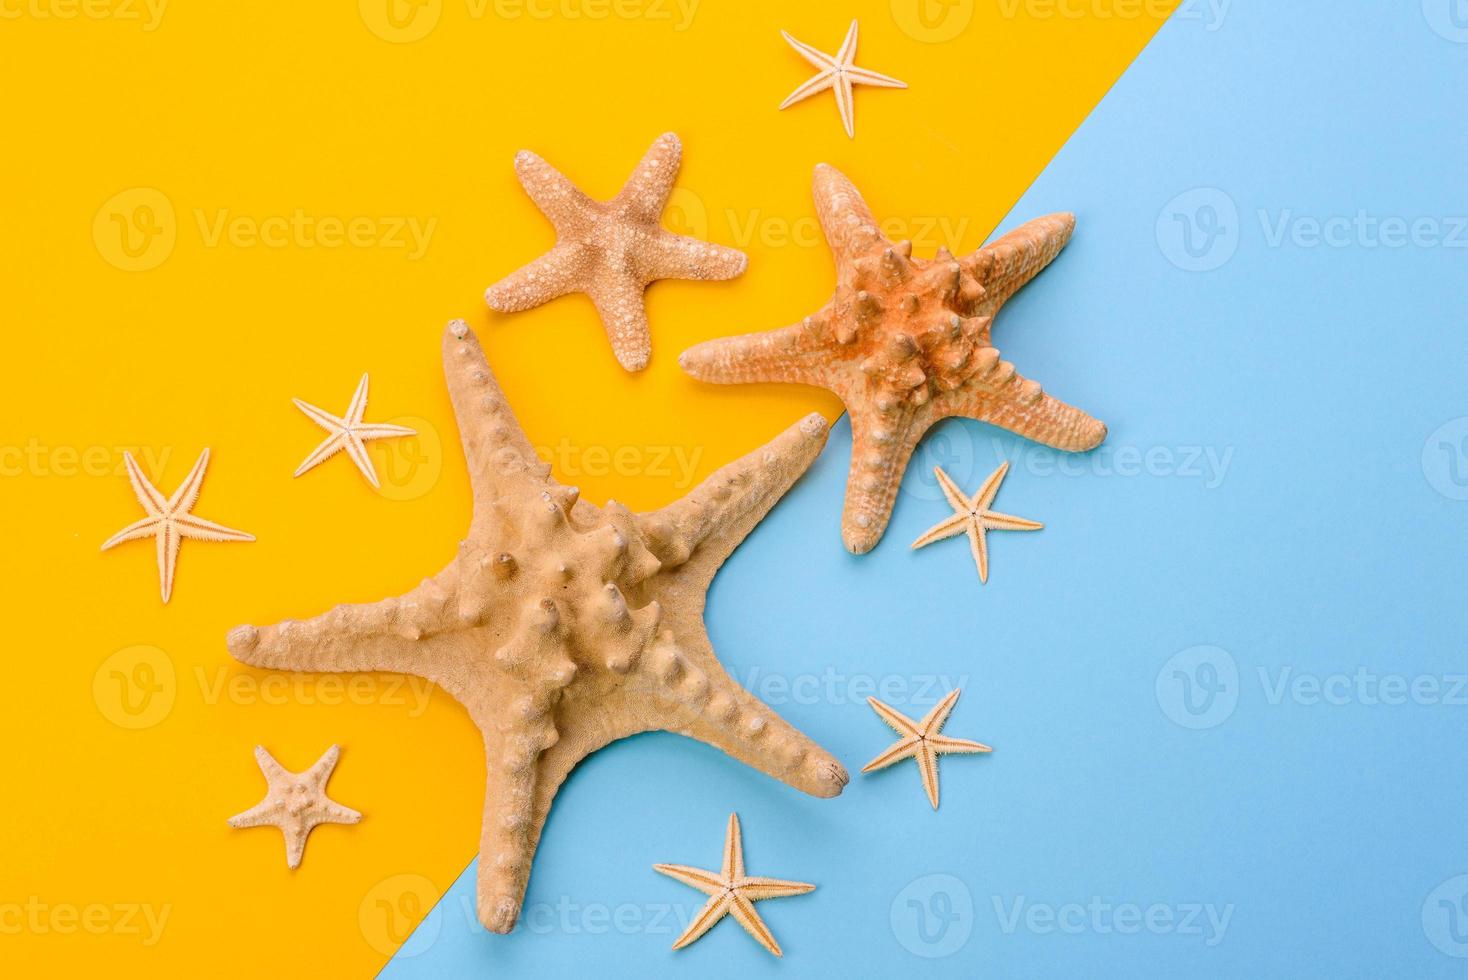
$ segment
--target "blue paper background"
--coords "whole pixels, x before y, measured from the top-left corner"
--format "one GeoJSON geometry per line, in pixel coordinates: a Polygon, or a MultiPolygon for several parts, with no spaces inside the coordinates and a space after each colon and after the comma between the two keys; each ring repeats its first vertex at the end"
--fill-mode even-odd
{"type": "MultiPolygon", "coordinates": [[[[392,978],[443,976],[872,976],[922,970],[953,976],[1454,976],[1468,968],[1468,853],[1463,756],[1468,706],[1463,629],[1468,528],[1468,333],[1465,328],[1468,5],[1452,0],[1234,0],[1219,23],[1202,3],[1186,3],[1019,203],[1002,228],[1056,209],[1078,212],[1078,235],[1059,261],[1000,315],[995,341],[1021,371],[1111,424],[1104,448],[1069,459],[977,423],[949,422],[924,444],[881,547],[859,560],[841,550],[837,527],[851,439],[843,419],[822,459],[717,577],[708,614],[715,645],[733,674],[856,770],[891,739],[863,700],[874,689],[915,715],[952,687],[964,689],[947,731],[994,745],[994,755],[944,760],[942,810],[932,813],[910,764],[854,781],[838,801],[811,800],[701,745],[669,735],[642,736],[592,756],[564,787],[545,831],[520,930],[491,937],[474,924],[472,866],[382,975],[392,978]],[[787,953],[776,962],[730,921],[678,954],[668,949],[702,896],[650,869],[659,860],[717,868],[726,816],[740,812],[751,872],[818,882],[815,893],[759,906],[787,953]],[[1014,462],[996,506],[1047,523],[1039,534],[993,534],[991,581],[981,588],[962,539],[910,553],[907,543],[947,512],[931,480],[938,461],[968,490],[1003,458],[1014,462]]],[[[944,179],[983,180],[981,165],[944,179]]]]}

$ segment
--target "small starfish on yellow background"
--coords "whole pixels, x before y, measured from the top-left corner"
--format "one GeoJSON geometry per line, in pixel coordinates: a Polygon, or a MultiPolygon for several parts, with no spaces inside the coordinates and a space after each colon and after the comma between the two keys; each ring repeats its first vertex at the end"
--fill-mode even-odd
{"type": "Polygon", "coordinates": [[[920,721],[916,722],[875,698],[869,697],[868,702],[880,717],[901,736],[900,740],[862,768],[864,773],[881,769],[908,758],[917,760],[924,788],[934,809],[939,807],[938,755],[944,753],[990,753],[990,747],[977,742],[943,736],[940,732],[961,693],[958,689],[951,692],[920,721]]]}
{"type": "Polygon", "coordinates": [[[557,242],[549,252],[489,288],[484,297],[493,310],[508,313],[530,309],[571,292],[587,293],[599,313],[618,362],[628,371],[640,371],[650,361],[651,345],[643,296],[646,286],[659,279],[726,280],[744,272],[748,258],[740,251],[667,231],[659,223],[681,165],[681,143],[674,133],[666,133],[656,140],[619,194],[609,202],[594,201],[538,155],[522,150],[514,161],[521,185],[557,230],[557,242]]]}
{"type": "Polygon", "coordinates": [[[293,403],[316,424],[330,433],[297,468],[292,476],[298,477],[340,452],[344,450],[373,488],[378,488],[380,484],[364,442],[371,440],[416,435],[416,430],[399,425],[366,423],[362,420],[367,406],[369,375],[364,373],[344,417],[335,416],[298,398],[293,399],[293,403]]]}
{"type": "Polygon", "coordinates": [[[294,773],[281,766],[263,746],[256,746],[255,758],[268,783],[266,798],[248,810],[229,818],[230,827],[243,828],[269,825],[278,827],[284,835],[288,868],[299,867],[309,833],[321,823],[356,824],[362,819],[361,813],[330,800],[326,795],[326,787],[339,758],[339,746],[333,745],[306,772],[294,773]]]}
{"type": "Polygon", "coordinates": [[[793,91],[779,106],[780,110],[828,89],[834,91],[839,112],[848,138],[854,138],[854,109],[853,86],[857,84],[879,87],[906,89],[906,83],[886,75],[856,66],[854,62],[858,36],[858,22],[853,20],[841,47],[835,55],[826,54],[797,39],[787,32],[781,31],[782,37],[809,62],[819,69],[818,73],[793,91]]]}
{"type": "Polygon", "coordinates": [[[1005,530],[1026,531],[1042,529],[1043,524],[1026,519],[996,512],[989,509],[1008,470],[1009,462],[1004,462],[985,481],[972,497],[966,497],[941,467],[935,468],[935,474],[945,496],[955,512],[953,516],[935,525],[913,542],[911,548],[916,549],[961,533],[967,533],[981,582],[988,582],[988,557],[986,535],[987,530],[1005,530]]]}
{"type": "Polygon", "coordinates": [[[780,946],[753,906],[754,901],[805,894],[817,887],[812,884],[746,875],[744,863],[741,828],[736,814],[730,813],[721,871],[717,873],[681,865],[657,864],[655,870],[686,884],[711,897],[672,946],[676,950],[693,943],[724,917],[732,914],[750,935],[775,956],[783,956],[780,946]]]}
{"type": "Polygon", "coordinates": [[[129,525],[107,540],[101,547],[105,551],[123,542],[149,537],[156,539],[161,596],[164,604],[170,600],[180,545],[183,538],[212,541],[255,541],[253,535],[223,526],[190,513],[198,500],[211,451],[205,448],[188,475],[171,497],[165,498],[149,481],[131,454],[124,452],[124,460],[132,489],[148,516],[129,525]]]}

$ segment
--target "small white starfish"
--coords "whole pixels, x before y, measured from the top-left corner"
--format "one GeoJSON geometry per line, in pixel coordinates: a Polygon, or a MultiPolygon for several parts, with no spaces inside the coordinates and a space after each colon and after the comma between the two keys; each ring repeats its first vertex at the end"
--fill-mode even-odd
{"type": "Polygon", "coordinates": [[[977,742],[943,736],[940,732],[962,691],[954,689],[920,721],[916,722],[875,698],[869,697],[868,702],[881,718],[901,736],[900,740],[863,767],[862,772],[870,772],[909,758],[916,758],[924,787],[934,810],[939,808],[939,793],[937,756],[941,753],[990,753],[991,747],[977,742]]]}
{"type": "Polygon", "coordinates": [[[842,46],[833,57],[802,42],[783,30],[781,34],[788,43],[808,61],[820,70],[817,74],[792,92],[778,108],[782,109],[828,89],[833,89],[844,127],[849,138],[854,138],[854,112],[853,85],[858,84],[890,88],[907,88],[906,83],[886,75],[856,66],[854,62],[858,33],[858,22],[853,20],[842,46]]]}
{"type": "Polygon", "coordinates": [[[806,894],[816,887],[812,884],[746,875],[742,847],[742,834],[737,815],[731,813],[728,823],[721,871],[717,873],[681,865],[657,864],[654,869],[711,896],[673,946],[675,951],[697,940],[725,916],[732,914],[751,936],[776,957],[782,956],[782,949],[752,904],[760,900],[806,894]]]}
{"type": "Polygon", "coordinates": [[[294,472],[293,476],[298,477],[341,451],[345,451],[373,488],[379,488],[380,483],[364,443],[369,440],[416,435],[416,430],[402,426],[387,424],[367,424],[362,421],[367,402],[369,375],[364,373],[344,417],[335,416],[298,398],[293,399],[293,403],[312,420],[331,434],[318,446],[294,472]]]}
{"type": "Polygon", "coordinates": [[[1006,461],[988,477],[972,498],[966,497],[940,467],[935,468],[935,473],[945,496],[956,512],[953,516],[932,527],[915,541],[911,547],[917,549],[963,532],[967,533],[981,581],[986,584],[988,573],[988,558],[986,536],[987,530],[1037,530],[1043,527],[1041,523],[989,510],[1009,467],[1006,461]]]}
{"type": "Polygon", "coordinates": [[[255,758],[268,783],[266,798],[248,810],[229,818],[230,827],[243,828],[270,825],[278,827],[285,837],[288,867],[294,869],[300,864],[308,835],[315,826],[324,823],[355,824],[362,819],[361,813],[330,800],[326,795],[325,788],[339,758],[339,746],[333,745],[304,773],[293,773],[283,767],[261,745],[255,748],[255,758]]]}
{"type": "Polygon", "coordinates": [[[211,450],[205,448],[188,475],[171,497],[166,498],[149,482],[130,452],[124,452],[124,459],[132,490],[148,516],[129,525],[107,540],[102,546],[103,552],[123,542],[149,537],[156,537],[161,596],[164,604],[170,600],[179,549],[183,538],[212,541],[255,541],[254,535],[223,526],[189,513],[199,497],[211,450]]]}

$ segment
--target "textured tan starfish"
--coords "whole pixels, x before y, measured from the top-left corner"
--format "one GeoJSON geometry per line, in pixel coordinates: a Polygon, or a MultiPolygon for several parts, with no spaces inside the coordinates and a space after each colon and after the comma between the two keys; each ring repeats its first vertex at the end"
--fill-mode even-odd
{"type": "Polygon", "coordinates": [[[293,403],[306,415],[329,434],[296,469],[293,476],[298,477],[340,452],[344,450],[373,488],[378,488],[380,484],[365,444],[369,440],[417,435],[414,429],[398,425],[365,423],[363,419],[368,397],[369,375],[364,373],[344,417],[338,417],[298,398],[293,399],[293,403]]]}
{"type": "Polygon", "coordinates": [[[972,497],[966,497],[941,467],[935,468],[935,473],[945,496],[955,512],[953,516],[935,525],[913,542],[912,548],[917,549],[962,533],[967,533],[981,582],[988,582],[988,557],[986,535],[987,530],[1005,530],[1026,531],[1042,529],[1041,523],[993,511],[989,509],[1008,470],[1009,462],[1004,462],[986,480],[972,497]]]}
{"type": "Polygon", "coordinates": [[[517,918],[544,822],[558,787],[578,761],[614,740],[644,731],[667,730],[697,738],[798,789],[822,798],[838,795],[848,778],[840,763],[737,684],[717,661],[703,621],[705,592],[720,565],[818,455],[827,438],[826,420],[812,414],[762,448],[716,472],[685,497],[651,513],[637,514],[612,501],[600,509],[552,479],[516,422],[471,330],[456,320],[444,334],[445,371],[473,486],[474,516],[467,536],[446,568],[404,596],[368,605],[342,606],[311,621],[233,629],[227,641],[235,658],[258,667],[314,671],[398,671],[426,677],[460,700],[483,735],[488,771],[477,888],[480,920],[492,931],[508,932],[517,918]]]}
{"type": "Polygon", "coordinates": [[[741,828],[736,814],[731,813],[728,823],[721,872],[713,872],[681,865],[657,864],[654,869],[710,896],[708,901],[673,945],[673,949],[681,949],[703,936],[714,925],[730,913],[766,950],[778,957],[783,955],[780,946],[752,904],[760,900],[805,894],[817,887],[812,884],[746,875],[744,863],[741,828]]]}
{"type": "Polygon", "coordinates": [[[123,542],[149,537],[156,539],[161,596],[164,604],[170,600],[180,545],[183,538],[211,541],[255,541],[254,536],[190,514],[198,499],[211,451],[205,448],[186,478],[170,498],[165,498],[148,480],[131,454],[124,452],[124,459],[132,490],[148,516],[129,525],[107,540],[101,547],[105,551],[123,542]]]}
{"type": "Polygon", "coordinates": [[[266,796],[261,803],[228,819],[230,827],[244,828],[268,825],[278,827],[285,838],[288,868],[299,867],[309,833],[321,823],[356,824],[361,820],[361,813],[330,800],[326,795],[326,786],[339,759],[340,749],[334,744],[306,772],[293,773],[281,766],[263,746],[256,746],[255,758],[268,784],[266,796]]]}
{"type": "Polygon", "coordinates": [[[939,808],[938,754],[947,753],[990,753],[990,747],[977,742],[943,736],[940,732],[960,695],[960,690],[953,690],[921,720],[916,722],[875,698],[869,697],[868,702],[876,712],[900,737],[899,741],[864,766],[863,773],[881,769],[908,758],[914,758],[918,764],[924,788],[934,809],[939,808]]]}
{"type": "Polygon", "coordinates": [[[906,89],[906,83],[886,75],[856,66],[854,62],[858,36],[858,22],[853,20],[841,47],[835,55],[828,55],[795,38],[787,32],[781,31],[782,36],[794,49],[819,70],[817,74],[794,90],[779,106],[780,110],[828,89],[834,91],[839,112],[848,138],[854,138],[854,109],[853,86],[857,84],[880,87],[906,89]]]}
{"type": "Polygon", "coordinates": [[[609,202],[594,201],[536,154],[522,150],[514,161],[522,186],[557,230],[557,242],[551,251],[487,289],[486,300],[491,309],[507,313],[530,309],[572,292],[586,292],[596,306],[618,361],[628,371],[640,371],[649,362],[651,346],[643,294],[648,285],[658,279],[724,280],[740,275],[746,268],[748,258],[737,250],[666,231],[659,221],[673,188],[681,162],[681,143],[676,135],[668,132],[656,140],[619,194],[609,202]]]}
{"type": "Polygon", "coordinates": [[[870,210],[848,178],[823,163],[816,168],[814,191],[820,220],[837,262],[837,287],[831,302],[801,323],[774,331],[706,341],[683,353],[679,363],[694,377],[719,383],[788,382],[827,387],[844,401],[852,423],[853,445],[842,528],[846,548],[857,554],[870,550],[884,533],[907,462],[928,427],[945,418],[959,416],[985,421],[1059,449],[1078,452],[1097,446],[1107,434],[1103,423],[1045,394],[1038,383],[1021,378],[991,344],[991,320],[1003,304],[1052,260],[1070,239],[1075,217],[1062,213],[1033,220],[960,260],[941,248],[933,260],[913,259],[910,242],[891,243],[883,237],[870,210]]]}

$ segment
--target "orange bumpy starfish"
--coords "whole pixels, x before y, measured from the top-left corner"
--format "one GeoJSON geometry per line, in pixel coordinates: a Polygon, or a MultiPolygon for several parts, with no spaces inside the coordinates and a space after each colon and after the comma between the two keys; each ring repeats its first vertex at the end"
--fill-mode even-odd
{"type": "Polygon", "coordinates": [[[748,265],[746,255],[736,250],[667,231],[659,224],[681,164],[681,143],[674,133],[665,133],[652,145],[620,193],[608,203],[591,199],[539,156],[524,150],[514,160],[522,186],[556,229],[558,239],[551,251],[497,283],[486,292],[487,305],[499,312],[519,312],[575,291],[588,294],[598,310],[618,361],[628,371],[640,371],[649,362],[651,347],[643,296],[646,286],[658,279],[724,280],[740,275],[748,265]]]}
{"type": "Polygon", "coordinates": [[[600,509],[552,479],[516,422],[471,330],[456,320],[443,337],[445,371],[473,486],[474,511],[469,533],[446,568],[404,596],[368,605],[344,605],[311,621],[235,628],[227,640],[233,657],[256,667],[310,671],[397,671],[431,679],[463,704],[484,738],[488,771],[478,870],[479,919],[490,931],[509,932],[518,916],[542,827],[559,786],[579,760],[616,739],[651,730],[668,730],[697,738],[802,791],[824,798],[840,794],[848,775],[836,760],[737,684],[717,661],[703,621],[705,593],[717,569],[819,454],[828,430],[820,415],[811,415],[762,448],[716,472],[685,497],[651,513],[637,514],[613,502],[600,509]]]}
{"type": "Polygon", "coordinates": [[[913,259],[909,242],[890,243],[881,233],[872,213],[850,180],[824,163],[815,169],[814,190],[819,217],[837,264],[837,291],[825,307],[799,324],[773,331],[707,341],[685,351],[679,362],[692,376],[717,383],[788,382],[827,387],[844,401],[852,422],[853,448],[842,528],[846,548],[858,555],[872,549],[886,529],[906,465],[926,429],[944,418],[958,416],[985,421],[1058,449],[1078,452],[1096,447],[1106,436],[1106,426],[1087,414],[1045,394],[1038,383],[1021,378],[991,344],[991,321],[1004,302],[1052,261],[1071,238],[1074,215],[1057,214],[1033,220],[962,259],[941,248],[933,260],[913,259]]]}

